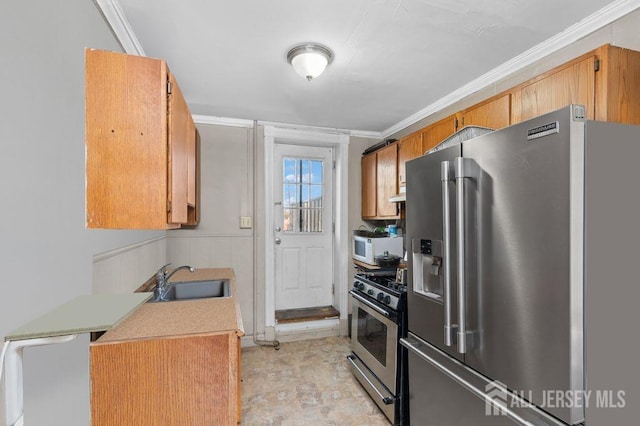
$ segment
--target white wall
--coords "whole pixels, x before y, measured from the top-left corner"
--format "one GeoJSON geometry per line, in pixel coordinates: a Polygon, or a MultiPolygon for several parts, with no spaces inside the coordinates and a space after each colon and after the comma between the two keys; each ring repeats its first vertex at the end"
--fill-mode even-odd
{"type": "MultiPolygon", "coordinates": [[[[84,214],[84,47],[91,47],[112,50],[121,50],[93,3],[87,0],[25,0],[21,1],[3,1],[0,11],[0,80],[2,84],[2,101],[0,105],[0,192],[2,199],[0,210],[0,338],[34,318],[79,295],[92,293],[93,258],[96,254],[164,237],[164,232],[86,230],[84,214]]],[[[25,420],[27,425],[89,425],[88,339],[85,335],[75,342],[56,346],[25,349],[25,420]]],[[[166,254],[158,251],[148,265],[156,263],[160,266],[166,254]]],[[[141,276],[153,274],[152,270],[139,272],[141,276]]]]}
{"type": "Polygon", "coordinates": [[[253,229],[240,229],[240,216],[253,216],[253,129],[202,124],[197,124],[201,139],[200,151],[201,159],[201,214],[199,226],[194,229],[171,230],[167,234],[167,261],[176,266],[188,264],[197,268],[214,267],[233,267],[236,275],[237,296],[239,300],[246,334],[253,334],[253,229]]]}
{"type": "MultiPolygon", "coordinates": [[[[361,199],[362,187],[361,162],[362,154],[364,150],[377,142],[376,140],[356,137],[351,137],[349,148],[349,203],[348,210],[349,230],[353,230],[358,229],[362,224],[370,228],[370,225],[361,219],[361,199]]],[[[348,257],[351,258],[353,239],[350,237],[348,257]]],[[[355,270],[351,263],[348,276],[353,277],[355,270]]]]}
{"type": "Polygon", "coordinates": [[[494,95],[502,92],[598,47],[607,44],[630,49],[640,51],[640,32],[638,28],[640,21],[640,8],[567,47],[551,54],[537,62],[518,71],[507,77],[476,92],[472,95],[462,99],[453,104],[391,136],[395,138],[399,138],[420,129],[445,117],[477,103],[494,95]]]}

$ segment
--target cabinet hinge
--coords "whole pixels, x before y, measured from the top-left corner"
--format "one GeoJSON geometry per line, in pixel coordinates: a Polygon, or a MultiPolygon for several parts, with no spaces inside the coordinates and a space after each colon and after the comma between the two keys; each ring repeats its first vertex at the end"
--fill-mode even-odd
{"type": "Polygon", "coordinates": [[[335,283],[332,283],[332,295],[335,295],[335,283]]]}
{"type": "Polygon", "coordinates": [[[600,59],[595,59],[594,64],[594,72],[598,72],[600,69],[600,59]]]}
{"type": "Polygon", "coordinates": [[[168,95],[172,94],[172,82],[169,80],[167,80],[167,93],[168,95]]]}
{"type": "Polygon", "coordinates": [[[172,210],[171,200],[170,202],[168,199],[167,204],[167,212],[171,212],[172,210]]]}
{"type": "Polygon", "coordinates": [[[337,161],[333,160],[332,166],[335,171],[336,168],[336,162],[337,161]]]}
{"type": "Polygon", "coordinates": [[[457,117],[454,120],[454,130],[457,130],[458,129],[458,125],[459,125],[457,117]]]}
{"type": "Polygon", "coordinates": [[[335,222],[333,222],[332,225],[332,232],[335,233],[335,222]]]}

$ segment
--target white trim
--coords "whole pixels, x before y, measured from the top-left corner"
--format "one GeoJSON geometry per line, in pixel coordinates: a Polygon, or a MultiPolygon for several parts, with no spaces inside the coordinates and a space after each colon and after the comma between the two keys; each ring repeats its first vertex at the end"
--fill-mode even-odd
{"type": "Polygon", "coordinates": [[[295,130],[305,132],[314,132],[318,134],[340,134],[357,137],[377,139],[382,139],[382,133],[380,132],[359,130],[351,130],[336,128],[321,127],[315,126],[299,125],[266,121],[258,121],[258,123],[266,128],[269,127],[276,129],[284,129],[295,130]]]}
{"type": "Polygon", "coordinates": [[[266,126],[264,130],[265,137],[268,136],[278,139],[281,143],[292,143],[305,145],[314,144],[312,145],[345,144],[349,144],[349,135],[341,133],[318,132],[314,131],[266,126]]]}
{"type": "Polygon", "coordinates": [[[640,0],[618,0],[608,5],[563,31],[517,56],[452,92],[423,109],[381,132],[384,139],[445,108],[453,105],[463,99],[491,85],[560,50],[632,12],[640,7],[640,0]]]}
{"type": "Polygon", "coordinates": [[[166,235],[162,236],[143,241],[138,242],[122,247],[104,252],[98,253],[93,256],[93,263],[95,263],[114,257],[123,253],[131,251],[141,247],[161,241],[166,239],[168,237],[166,235]]]}
{"type": "Polygon", "coordinates": [[[202,115],[192,115],[193,120],[197,124],[202,124],[217,125],[233,127],[253,128],[254,124],[253,120],[231,118],[227,117],[214,116],[202,115]]]}
{"type": "MultiPolygon", "coordinates": [[[[299,125],[283,123],[279,123],[264,121],[257,121],[257,124],[267,127],[282,129],[294,130],[306,132],[313,132],[323,134],[338,134],[356,137],[382,140],[382,133],[374,131],[355,130],[299,125]]],[[[193,114],[192,117],[196,124],[207,124],[234,127],[253,128],[255,122],[253,120],[216,116],[193,114]]]]}
{"type": "Polygon", "coordinates": [[[273,171],[274,137],[267,135],[269,128],[265,128],[264,143],[264,175],[263,179],[264,203],[264,224],[265,236],[264,240],[265,248],[265,260],[264,267],[265,275],[264,279],[265,287],[264,291],[265,297],[265,328],[270,327],[275,328],[275,315],[274,262],[275,256],[272,242],[273,216],[273,194],[272,187],[273,171]]]}
{"type": "MultiPolygon", "coordinates": [[[[265,230],[271,230],[273,222],[273,198],[272,189],[274,144],[279,143],[293,143],[305,145],[324,146],[332,146],[335,151],[336,166],[334,174],[334,205],[336,230],[334,236],[334,265],[335,299],[338,303],[338,309],[342,318],[347,316],[348,265],[347,258],[343,253],[348,253],[348,170],[349,159],[348,154],[349,135],[338,133],[322,133],[270,126],[264,126],[264,210],[265,230]]],[[[272,231],[266,231],[264,240],[265,248],[265,327],[275,327],[274,249],[273,244],[272,231]]]]}
{"type": "Polygon", "coordinates": [[[94,2],[111,28],[117,39],[126,53],[141,56],[146,56],[141,44],[137,38],[117,0],[94,0],[94,2]]]}
{"type": "Polygon", "coordinates": [[[349,132],[350,136],[364,138],[374,139],[381,140],[383,139],[382,134],[382,132],[370,131],[353,130],[349,132]]]}
{"type": "Polygon", "coordinates": [[[276,324],[276,333],[284,333],[293,331],[314,330],[324,328],[335,328],[339,326],[339,318],[328,319],[311,321],[296,322],[290,323],[276,324]]]}

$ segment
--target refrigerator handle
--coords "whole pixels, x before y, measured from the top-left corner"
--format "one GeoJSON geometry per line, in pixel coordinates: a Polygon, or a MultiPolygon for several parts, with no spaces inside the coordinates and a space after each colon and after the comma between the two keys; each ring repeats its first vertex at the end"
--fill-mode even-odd
{"type": "Polygon", "coordinates": [[[445,346],[451,346],[456,344],[456,337],[457,325],[452,325],[451,312],[451,261],[451,234],[449,182],[454,180],[453,170],[449,161],[441,161],[441,168],[442,195],[443,207],[443,264],[444,286],[443,293],[444,315],[444,342],[445,346]]]}
{"type": "Polygon", "coordinates": [[[455,162],[456,202],[457,207],[456,212],[457,254],[458,306],[458,329],[457,334],[458,348],[458,352],[464,354],[473,348],[473,344],[474,332],[467,330],[466,323],[466,231],[465,227],[466,223],[465,212],[465,179],[478,176],[476,163],[472,160],[461,157],[456,157],[455,162]]]}
{"type": "Polygon", "coordinates": [[[461,364],[454,360],[442,363],[443,357],[434,357],[429,353],[437,353],[435,348],[428,353],[424,350],[426,343],[409,334],[407,338],[400,338],[399,343],[421,359],[426,362],[464,388],[485,402],[485,409],[492,413],[498,413],[511,419],[519,426],[533,426],[532,422],[510,408],[514,406],[523,407],[531,407],[530,410],[535,412],[534,416],[541,418],[545,422],[535,424],[556,425],[565,424],[551,418],[525,400],[516,395],[512,395],[500,382],[485,379],[480,382],[476,379],[477,373],[463,376],[457,373],[462,369],[456,367],[461,364]]]}

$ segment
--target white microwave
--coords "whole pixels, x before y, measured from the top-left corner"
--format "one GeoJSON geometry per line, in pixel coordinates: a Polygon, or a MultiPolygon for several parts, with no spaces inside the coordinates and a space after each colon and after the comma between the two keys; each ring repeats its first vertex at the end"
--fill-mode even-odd
{"type": "Polygon", "coordinates": [[[392,255],[403,256],[403,238],[397,237],[378,237],[376,238],[353,235],[353,259],[372,265],[375,265],[375,257],[384,255],[387,252],[392,255]]]}

